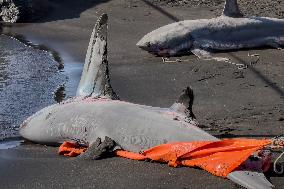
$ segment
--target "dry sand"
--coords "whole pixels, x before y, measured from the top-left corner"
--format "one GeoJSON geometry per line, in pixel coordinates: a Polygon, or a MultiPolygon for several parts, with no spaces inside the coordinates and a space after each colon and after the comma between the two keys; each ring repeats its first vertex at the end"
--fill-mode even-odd
{"type": "MultiPolygon", "coordinates": [[[[249,16],[265,16],[272,17],[283,18],[284,14],[284,1],[280,0],[238,0],[238,2],[240,9],[244,15],[249,16]]],[[[224,0],[152,0],[150,1],[157,5],[171,6],[198,7],[207,7],[212,9],[216,15],[220,15],[223,9],[224,0]]]]}
{"type": "MultiPolygon", "coordinates": [[[[42,43],[60,53],[66,64],[71,61],[79,64],[83,62],[90,34],[97,17],[103,12],[107,12],[110,18],[109,31],[109,52],[111,79],[112,85],[122,100],[154,106],[167,107],[173,103],[180,92],[186,85],[191,85],[195,92],[196,96],[194,111],[202,127],[218,137],[272,137],[283,134],[284,119],[284,82],[283,51],[272,49],[264,49],[223,53],[218,56],[227,56],[238,62],[250,65],[249,69],[239,70],[233,65],[211,61],[202,61],[191,55],[182,57],[190,62],[167,64],[162,63],[161,58],[153,56],[137,48],[135,44],[142,36],[158,27],[178,20],[202,18],[210,18],[216,15],[216,10],[220,10],[220,5],[212,6],[163,6],[142,0],[87,1],[83,3],[73,0],[62,0],[53,5],[57,8],[46,18],[35,23],[19,24],[9,27],[4,27],[3,31],[11,34],[22,34],[29,40],[36,43],[42,43]],[[256,60],[252,57],[248,57],[248,53],[260,55],[260,60],[255,64],[250,64],[256,60]]],[[[99,161],[77,161],[57,156],[56,148],[30,144],[7,150],[0,150],[0,185],[6,188],[95,188],[206,188],[215,189],[226,188],[237,188],[234,184],[227,180],[215,177],[201,170],[186,168],[170,168],[164,165],[113,158],[99,161]]],[[[280,189],[284,187],[283,175],[278,176],[270,175],[272,183],[280,189]]],[[[265,15],[275,16],[276,6],[264,11],[265,15]]],[[[254,11],[254,3],[248,5],[254,11]]],[[[79,79],[79,74],[73,77],[79,79]]]]}

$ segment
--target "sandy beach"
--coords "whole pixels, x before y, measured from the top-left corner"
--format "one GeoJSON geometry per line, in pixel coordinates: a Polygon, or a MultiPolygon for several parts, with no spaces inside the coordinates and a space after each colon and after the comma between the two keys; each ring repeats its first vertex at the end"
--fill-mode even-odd
{"type": "MultiPolygon", "coordinates": [[[[258,49],[219,53],[217,55],[231,58],[234,62],[248,65],[247,69],[240,70],[234,65],[221,62],[199,60],[191,54],[179,58],[187,61],[165,64],[160,57],[156,57],[136,47],[137,41],[147,33],[166,24],[181,20],[217,17],[222,9],[221,1],[217,1],[210,6],[203,4],[170,4],[159,1],[135,0],[111,0],[94,1],[88,0],[84,3],[72,0],[53,1],[54,9],[44,18],[32,23],[2,24],[2,33],[13,36],[22,35],[27,40],[35,44],[41,44],[57,52],[63,61],[65,68],[63,73],[69,77],[65,90],[67,97],[73,96],[80,76],[90,35],[97,18],[100,14],[106,12],[109,16],[109,35],[108,39],[110,74],[112,86],[122,100],[151,106],[168,107],[172,105],[183,88],[190,85],[195,93],[194,111],[202,128],[214,135],[221,138],[241,137],[270,138],[284,134],[284,51],[273,49],[258,49]],[[259,54],[259,61],[252,57],[247,54],[259,54]]],[[[167,188],[221,189],[240,188],[230,181],[213,176],[203,170],[190,168],[171,168],[164,164],[134,161],[118,158],[112,158],[96,161],[82,161],[67,158],[57,155],[57,148],[29,143],[25,143],[15,148],[0,151],[0,186],[4,188],[167,188]]],[[[248,15],[259,15],[283,18],[283,1],[263,0],[258,6],[241,1],[245,8],[240,8],[248,15]],[[272,6],[264,6],[271,2],[272,6]],[[250,5],[253,11],[249,12],[250,5]]],[[[268,174],[270,181],[278,188],[284,188],[283,175],[268,174]]],[[[30,115],[44,104],[36,104],[34,108],[29,111],[30,115]]],[[[45,105],[56,102],[50,97],[45,105]]]]}

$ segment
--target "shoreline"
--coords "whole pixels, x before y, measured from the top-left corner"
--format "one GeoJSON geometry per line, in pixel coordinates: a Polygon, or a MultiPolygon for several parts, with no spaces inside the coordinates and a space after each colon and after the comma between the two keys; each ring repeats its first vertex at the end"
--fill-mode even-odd
{"type": "MultiPolygon", "coordinates": [[[[50,54],[59,65],[58,67],[58,71],[61,72],[68,77],[68,81],[62,85],[59,85],[58,88],[64,87],[64,95],[56,97],[55,95],[55,99],[58,99],[57,102],[61,102],[63,100],[67,98],[73,97],[75,95],[77,86],[79,82],[82,68],[83,68],[83,62],[81,62],[75,61],[73,57],[63,50],[59,52],[47,45],[52,44],[52,42],[50,43],[44,44],[43,41],[39,40],[33,40],[32,34],[27,37],[24,35],[20,33],[15,32],[13,33],[2,32],[0,35],[5,35],[19,41],[20,42],[31,47],[35,49],[41,50],[50,54]]],[[[57,90],[53,92],[56,94],[58,90],[57,90]]],[[[4,27],[5,29],[5,24],[4,27]]]]}
{"type": "MultiPolygon", "coordinates": [[[[75,96],[76,89],[80,78],[80,74],[82,69],[83,64],[80,64],[73,61],[66,61],[67,60],[73,60],[66,53],[62,58],[59,53],[45,45],[41,44],[35,43],[26,39],[23,35],[15,33],[0,33],[0,35],[16,41],[25,46],[33,49],[34,50],[38,50],[48,54],[58,63],[58,73],[61,73],[68,78],[64,83],[59,83],[54,91],[49,91],[51,92],[50,96],[54,99],[54,103],[58,103],[71,97],[75,96]],[[64,60],[68,63],[64,67],[64,60]],[[78,76],[74,76],[75,73],[78,76]]],[[[23,138],[22,138],[15,133],[10,135],[8,130],[6,136],[0,140],[0,149],[8,149],[13,148],[19,146],[23,142],[23,138]]],[[[6,120],[1,120],[4,121],[6,120]]]]}
{"type": "Polygon", "coordinates": [[[60,63],[55,60],[50,51],[47,51],[40,48],[36,48],[29,43],[25,43],[17,38],[1,34],[0,36],[1,44],[0,43],[1,49],[0,53],[1,55],[1,70],[0,68],[1,80],[0,93],[1,97],[0,104],[1,102],[0,112],[1,116],[0,125],[0,140],[5,144],[6,140],[10,141],[13,138],[18,136],[18,125],[28,116],[49,104],[54,102],[56,98],[54,91],[56,91],[58,86],[66,81],[67,77],[59,72],[60,63]]]}

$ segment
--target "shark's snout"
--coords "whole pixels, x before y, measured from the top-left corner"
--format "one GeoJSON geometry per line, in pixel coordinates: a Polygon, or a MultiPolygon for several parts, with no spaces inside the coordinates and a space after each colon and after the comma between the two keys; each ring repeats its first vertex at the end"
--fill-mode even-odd
{"type": "Polygon", "coordinates": [[[20,131],[26,127],[28,122],[26,119],[20,126],[19,129],[20,127],[20,131]]]}
{"type": "Polygon", "coordinates": [[[55,141],[56,138],[60,135],[55,128],[57,128],[58,127],[53,127],[50,121],[51,120],[53,120],[52,114],[52,110],[53,108],[58,106],[58,104],[54,104],[56,105],[49,106],[37,112],[25,120],[20,126],[19,130],[19,134],[24,138],[30,141],[37,142],[42,142],[49,143],[55,141]]]}
{"type": "Polygon", "coordinates": [[[30,130],[28,126],[28,122],[26,119],[20,126],[19,133],[22,137],[26,139],[30,139],[30,135],[29,137],[30,130]]]}
{"type": "Polygon", "coordinates": [[[136,46],[140,47],[139,48],[143,46],[143,41],[139,40],[136,45],[136,46]]]}
{"type": "Polygon", "coordinates": [[[143,50],[144,50],[152,54],[159,56],[173,56],[179,54],[181,54],[191,48],[192,44],[192,39],[191,35],[182,35],[180,36],[176,34],[170,34],[170,35],[164,32],[165,28],[162,28],[155,30],[145,35],[142,39],[138,41],[136,45],[143,50]]]}
{"type": "Polygon", "coordinates": [[[148,52],[157,56],[167,56],[171,54],[171,51],[169,49],[161,48],[158,47],[157,44],[153,43],[149,42],[151,41],[146,41],[140,40],[136,45],[143,50],[144,50],[148,52]]]}
{"type": "Polygon", "coordinates": [[[167,48],[159,47],[159,45],[153,42],[147,41],[143,39],[139,41],[136,45],[143,50],[144,50],[154,55],[159,56],[166,56],[175,55],[173,54],[177,53],[172,50],[167,48]]]}
{"type": "Polygon", "coordinates": [[[20,135],[24,137],[24,139],[27,133],[27,130],[29,130],[29,127],[28,127],[30,119],[32,118],[30,117],[28,118],[22,122],[22,123],[19,128],[19,131],[20,135]]]}
{"type": "Polygon", "coordinates": [[[145,36],[139,41],[138,41],[136,45],[141,49],[146,51],[152,54],[157,55],[158,55],[160,50],[159,49],[158,45],[153,41],[148,40],[148,38],[149,37],[145,36]]]}
{"type": "Polygon", "coordinates": [[[19,134],[24,138],[28,140],[34,141],[34,137],[36,136],[37,137],[36,135],[40,135],[40,124],[37,125],[39,126],[34,126],[34,120],[32,115],[31,117],[30,117],[23,122],[20,126],[19,130],[19,134]]]}
{"type": "Polygon", "coordinates": [[[150,49],[151,45],[150,41],[148,41],[143,38],[142,39],[138,41],[136,45],[140,48],[144,50],[148,50],[147,51],[150,49]]]}

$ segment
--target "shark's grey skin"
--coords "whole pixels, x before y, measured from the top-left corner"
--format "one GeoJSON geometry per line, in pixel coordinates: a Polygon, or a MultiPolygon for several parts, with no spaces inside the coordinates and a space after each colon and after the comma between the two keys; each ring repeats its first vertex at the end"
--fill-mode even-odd
{"type": "Polygon", "coordinates": [[[138,47],[156,55],[166,56],[170,56],[178,54],[182,52],[191,52],[201,58],[206,59],[210,59],[211,57],[209,52],[213,50],[233,50],[245,48],[252,48],[264,46],[280,47],[284,45],[284,20],[280,19],[264,17],[252,17],[248,18],[242,17],[237,4],[237,0],[226,0],[224,11],[222,16],[215,18],[209,19],[187,20],[174,23],[161,27],[145,35],[137,44],[138,47]]]}
{"type": "MultiPolygon", "coordinates": [[[[191,108],[193,100],[193,95],[191,89],[186,89],[176,102],[169,108],[163,108],[140,105],[112,99],[117,98],[110,85],[109,80],[107,58],[107,36],[106,32],[107,28],[107,15],[103,14],[100,18],[96,25],[95,30],[92,34],[82,77],[77,93],[79,96],[61,103],[52,105],[41,110],[23,122],[20,128],[20,134],[25,138],[34,142],[45,144],[52,144],[61,143],[64,141],[75,141],[84,144],[93,146],[98,138],[111,137],[120,148],[128,151],[139,152],[154,146],[170,142],[185,141],[218,141],[219,139],[207,133],[194,125],[194,116],[191,108]]],[[[238,184],[250,189],[269,189],[273,187],[265,178],[262,173],[256,174],[250,171],[237,170],[229,174],[228,178],[238,184]]]]}

